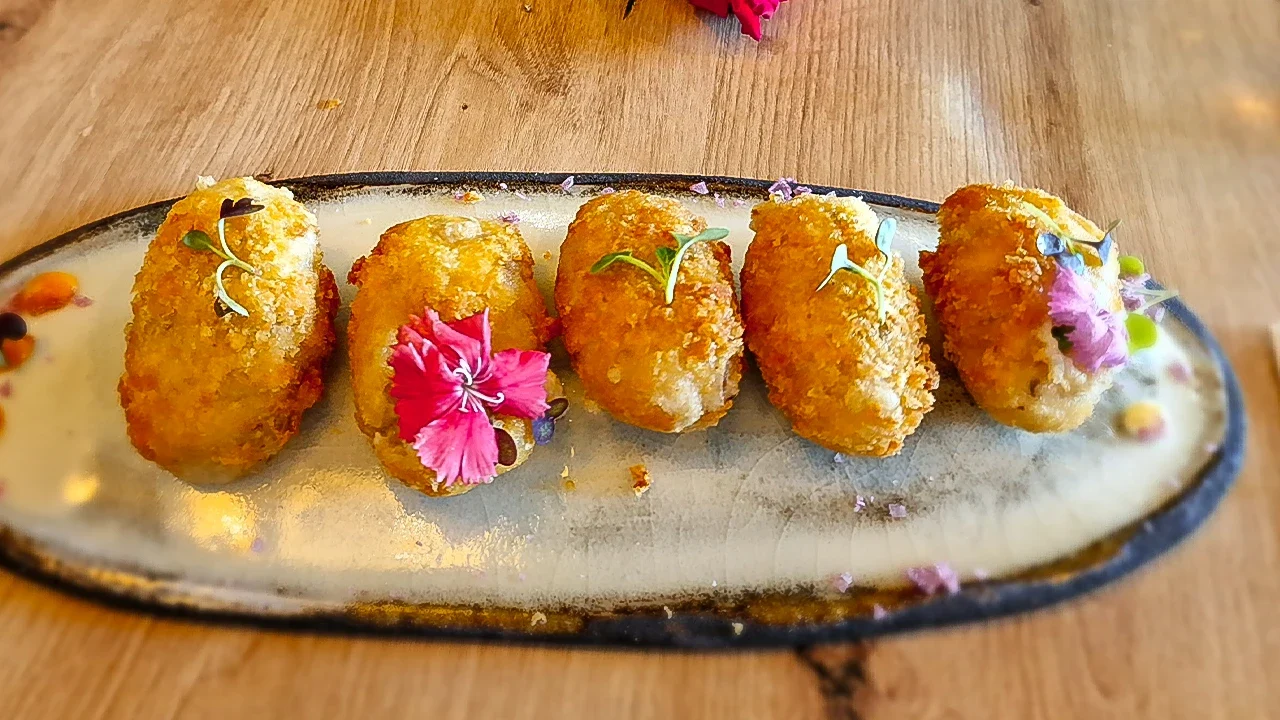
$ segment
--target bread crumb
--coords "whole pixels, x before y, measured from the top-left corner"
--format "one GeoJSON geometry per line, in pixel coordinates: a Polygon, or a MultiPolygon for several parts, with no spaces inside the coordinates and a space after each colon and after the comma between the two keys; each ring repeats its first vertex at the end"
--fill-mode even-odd
{"type": "Polygon", "coordinates": [[[663,609],[667,619],[672,619],[674,615],[673,611],[669,607],[664,605],[663,609]]]}
{"type": "Polygon", "coordinates": [[[319,110],[332,110],[340,107],[343,103],[342,99],[334,98],[322,99],[316,103],[316,108],[319,110]]]}
{"type": "Polygon", "coordinates": [[[372,218],[365,218],[360,221],[360,224],[364,225],[368,225],[372,224],[372,218]]]}
{"type": "Polygon", "coordinates": [[[743,623],[739,622],[733,622],[731,624],[734,636],[740,636],[743,634],[745,627],[743,623]]]}
{"type": "Polygon", "coordinates": [[[540,611],[535,611],[531,617],[531,627],[535,627],[541,625],[545,625],[548,620],[546,615],[540,611]]]}
{"type": "Polygon", "coordinates": [[[637,464],[629,468],[632,478],[632,488],[637,498],[641,496],[648,491],[652,483],[651,475],[644,464],[637,464]]]}
{"type": "Polygon", "coordinates": [[[550,250],[542,252],[542,258],[547,261],[553,260],[553,254],[550,250]]]}

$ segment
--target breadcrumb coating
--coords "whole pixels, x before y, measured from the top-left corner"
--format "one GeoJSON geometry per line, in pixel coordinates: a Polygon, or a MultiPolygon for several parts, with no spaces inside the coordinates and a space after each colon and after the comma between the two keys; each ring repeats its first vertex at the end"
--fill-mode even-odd
{"type": "MultiPolygon", "coordinates": [[[[516,226],[498,221],[434,215],[396,225],[384,232],[373,251],[353,265],[347,280],[360,289],[352,303],[348,337],[357,421],[362,431],[370,437],[377,456],[392,476],[429,496],[459,495],[476,486],[457,483],[447,488],[439,486],[435,472],[424,466],[412,446],[400,439],[394,399],[389,394],[393,374],[388,362],[399,328],[409,322],[410,315],[422,316],[425,308],[433,308],[446,323],[465,318],[489,308],[493,352],[511,348],[541,351],[550,339],[552,324],[533,277],[533,257],[516,226]]],[[[494,424],[510,433],[518,449],[515,465],[498,467],[499,475],[525,462],[534,446],[531,420],[495,415],[494,424]]],[[[548,372],[548,399],[564,396],[558,380],[548,372]]]]}
{"type": "Polygon", "coordinates": [[[595,275],[589,269],[605,254],[629,249],[640,259],[657,268],[656,248],[676,246],[672,232],[696,236],[707,224],[677,201],[634,191],[625,191],[594,198],[581,207],[562,246],[554,297],[562,324],[564,342],[588,397],[620,421],[655,431],[676,432],[713,426],[727,413],[738,391],[742,365],[743,329],[734,288],[729,247],[722,242],[701,242],[689,247],[679,269],[673,304],[665,304],[664,289],[641,269],[619,263],[595,275]]]}
{"type": "Polygon", "coordinates": [[[886,261],[873,242],[879,219],[865,203],[853,197],[830,198],[807,194],[785,202],[767,201],[753,208],[752,227],[757,235],[747,250],[741,277],[747,342],[769,388],[769,400],[791,421],[795,433],[836,452],[882,457],[896,454],[932,408],[939,377],[925,342],[926,324],[915,292],[905,278],[902,258],[894,252],[883,280],[885,320],[878,319],[874,285],[853,272],[840,272],[820,291],[815,291],[829,272],[832,255],[839,244],[847,244],[849,259],[877,275],[886,261]]]}
{"type": "Polygon", "coordinates": [[[125,369],[118,388],[130,439],[142,456],[189,480],[212,483],[234,479],[276,454],[299,430],[302,413],[319,399],[323,388],[323,367],[336,342],[333,322],[338,304],[336,281],[322,262],[315,217],[286,189],[271,187],[250,178],[238,178],[200,185],[195,192],[174,204],[149,247],[133,286],[133,319],[126,329],[125,369]],[[181,240],[189,230],[200,229],[216,240],[221,202],[248,197],[264,207],[260,212],[226,221],[226,240],[233,253],[261,272],[256,275],[233,268],[223,275],[228,294],[248,310],[248,318],[231,312],[219,318],[215,308],[214,275],[221,260],[212,253],[187,248],[181,240]]]}
{"type": "MultiPolygon", "coordinates": [[[[1055,259],[1041,255],[1035,244],[1040,233],[1049,229],[1035,216],[1035,208],[1049,216],[1075,238],[1100,240],[1104,233],[1088,219],[1072,211],[1060,199],[1042,191],[1006,185],[971,185],[955,191],[940,209],[940,243],[937,251],[920,253],[926,289],[932,297],[944,338],[944,351],[976,402],[998,422],[1034,432],[1063,432],[1079,427],[1092,413],[1103,392],[1111,386],[1114,370],[1087,373],[1077,368],[1061,350],[1053,336],[1048,304],[1049,291],[1059,267],[1055,259]]],[[[1086,269],[1085,278],[1093,285],[1103,306],[1122,313],[1117,249],[1104,267],[1086,269]]]]}

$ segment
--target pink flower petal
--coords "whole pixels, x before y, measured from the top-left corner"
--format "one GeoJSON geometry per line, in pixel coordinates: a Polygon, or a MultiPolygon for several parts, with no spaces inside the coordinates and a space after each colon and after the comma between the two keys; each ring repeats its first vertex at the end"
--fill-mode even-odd
{"type": "Polygon", "coordinates": [[[504,191],[508,190],[509,188],[508,184],[505,182],[500,182],[498,185],[499,188],[504,191]]]}
{"type": "Polygon", "coordinates": [[[458,367],[464,359],[468,370],[473,375],[480,375],[486,365],[491,352],[488,310],[452,323],[446,323],[440,320],[439,316],[433,309],[427,309],[425,322],[421,326],[428,331],[422,334],[438,348],[450,367],[458,367]]]}
{"type": "Polygon", "coordinates": [[[507,211],[499,216],[500,220],[509,224],[517,224],[521,222],[520,216],[515,211],[507,211]]]}
{"type": "Polygon", "coordinates": [[[612,187],[605,187],[600,190],[600,195],[608,195],[613,194],[617,191],[612,187]]]}
{"type": "Polygon", "coordinates": [[[1069,328],[1066,337],[1071,346],[1067,353],[1077,367],[1089,372],[1095,372],[1103,368],[1118,367],[1128,362],[1128,336],[1121,315],[1098,305],[1094,289],[1084,278],[1069,270],[1058,266],[1049,294],[1049,315],[1054,326],[1069,328]]]}
{"type": "Polygon", "coordinates": [[[878,604],[874,604],[872,613],[873,619],[878,620],[882,619],[888,615],[888,612],[882,606],[878,604]]]}
{"type": "Polygon", "coordinates": [[[690,186],[690,190],[695,193],[701,195],[706,195],[710,193],[709,189],[705,181],[700,181],[690,186]]]}
{"type": "Polygon", "coordinates": [[[424,340],[421,344],[401,344],[393,350],[389,363],[393,370],[392,382],[389,394],[396,399],[395,411],[399,420],[400,438],[407,442],[414,442],[423,428],[432,422],[458,409],[463,401],[463,391],[460,378],[449,370],[442,355],[435,346],[424,340]]]}
{"type": "Polygon", "coordinates": [[[949,593],[953,594],[960,591],[960,580],[955,571],[947,563],[938,563],[934,565],[907,569],[906,576],[923,592],[931,596],[945,589],[949,593]]]}
{"type": "Polygon", "coordinates": [[[500,392],[504,400],[493,409],[495,413],[530,419],[541,417],[548,409],[545,386],[550,358],[549,353],[508,349],[500,352],[493,356],[491,363],[492,372],[488,378],[478,384],[478,389],[483,393],[495,398],[500,392]]]}
{"type": "Polygon", "coordinates": [[[725,199],[718,193],[714,193],[714,200],[718,207],[724,208],[726,206],[725,199]]]}
{"type": "Polygon", "coordinates": [[[833,577],[831,581],[832,586],[838,593],[845,593],[853,584],[853,575],[847,571],[833,577]]]}
{"type": "Polygon", "coordinates": [[[908,514],[906,507],[901,504],[892,503],[888,505],[889,515],[896,519],[906,518],[908,514]]]}
{"type": "Polygon", "coordinates": [[[487,413],[472,410],[465,412],[450,412],[424,427],[412,443],[422,463],[435,472],[445,488],[459,481],[468,485],[480,484],[490,481],[496,474],[498,451],[493,427],[487,413]]]}
{"type": "Polygon", "coordinates": [[[575,180],[574,176],[570,175],[563,180],[560,184],[561,189],[566,192],[569,192],[573,188],[575,184],[575,180]]]}

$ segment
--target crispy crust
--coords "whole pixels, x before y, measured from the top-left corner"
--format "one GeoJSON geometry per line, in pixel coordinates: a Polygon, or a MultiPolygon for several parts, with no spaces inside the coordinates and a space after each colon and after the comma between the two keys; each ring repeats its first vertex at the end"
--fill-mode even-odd
{"type": "Polygon", "coordinates": [[[222,482],[238,477],[276,454],[299,430],[302,413],[319,399],[323,389],[323,367],[335,344],[334,319],[338,304],[336,281],[324,265],[316,239],[316,219],[284,189],[269,187],[250,178],[235,178],[198,190],[174,205],[150,246],[134,283],[133,320],[126,329],[125,369],[118,387],[130,439],[142,456],[191,481],[222,482]],[[250,312],[247,318],[232,313],[220,318],[214,310],[213,277],[220,260],[211,253],[192,250],[180,242],[186,231],[199,228],[214,238],[221,200],[251,197],[266,209],[227,222],[227,241],[233,252],[262,272],[256,276],[233,269],[224,274],[227,291],[250,312]]]}
{"type": "MultiPolygon", "coordinates": [[[[926,289],[933,298],[944,337],[944,351],[977,403],[1001,423],[1035,432],[1059,432],[1073,429],[1088,419],[1103,392],[1112,384],[1113,371],[1082,372],[1062,353],[1051,333],[1047,295],[1059,266],[1036,249],[1036,241],[1043,228],[1027,204],[1039,209],[1077,237],[1100,239],[1103,234],[1092,222],[1071,210],[1060,199],[1042,191],[1011,186],[973,185],[959,189],[945,201],[939,213],[941,238],[937,252],[922,252],[920,258],[926,289]]],[[[1113,311],[1120,311],[1117,250],[1105,267],[1088,269],[1086,276],[1113,311]]]]}
{"type": "Polygon", "coordinates": [[[655,248],[675,245],[671,233],[697,234],[707,223],[675,201],[630,190],[589,200],[579,211],[562,246],[555,291],[556,306],[562,322],[564,342],[588,396],[622,422],[657,431],[676,432],[713,426],[728,412],[737,393],[742,370],[743,328],[734,289],[729,246],[721,242],[698,243],[688,250],[680,268],[674,303],[666,305],[662,287],[640,269],[620,264],[594,275],[589,268],[605,254],[630,248],[638,258],[656,266],[655,248]]]}
{"type": "MultiPolygon", "coordinates": [[[[369,255],[356,261],[347,279],[360,290],[352,304],[348,336],[357,422],[390,475],[430,496],[460,495],[476,486],[460,484],[439,488],[434,472],[423,466],[414,449],[399,437],[398,419],[389,392],[393,372],[387,363],[399,328],[430,306],[446,321],[462,319],[489,308],[493,351],[508,349],[542,350],[551,336],[552,323],[533,278],[533,256],[516,228],[506,223],[437,215],[406,222],[388,229],[369,255]]],[[[499,416],[494,421],[510,433],[517,444],[517,463],[499,469],[500,474],[525,462],[534,446],[530,420],[499,416]]],[[[550,397],[563,396],[559,381],[549,372],[547,389],[550,397]]]]}
{"type": "Polygon", "coordinates": [[[848,245],[850,260],[877,274],[885,262],[873,243],[878,221],[874,212],[859,199],[804,195],[786,202],[768,201],[754,207],[752,226],[757,233],[745,256],[742,279],[746,339],[768,386],[770,401],[792,422],[795,433],[838,452],[877,456],[895,455],[933,405],[938,376],[925,341],[926,325],[915,293],[905,278],[902,259],[895,254],[884,278],[886,315],[884,323],[878,320],[873,285],[850,272],[839,273],[820,293],[815,291],[828,273],[834,249],[842,243],[848,245]]]}

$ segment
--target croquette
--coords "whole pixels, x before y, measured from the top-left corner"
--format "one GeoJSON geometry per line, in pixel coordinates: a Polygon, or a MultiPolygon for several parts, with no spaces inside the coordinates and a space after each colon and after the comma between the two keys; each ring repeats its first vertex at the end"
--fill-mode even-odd
{"type": "MultiPolygon", "coordinates": [[[[541,352],[551,337],[553,325],[533,278],[533,257],[516,226],[498,221],[434,215],[395,225],[386,231],[370,254],[356,262],[347,279],[359,289],[351,308],[349,350],[358,425],[371,440],[375,452],[388,472],[407,485],[434,497],[465,493],[476,485],[460,482],[444,483],[422,461],[413,446],[400,438],[399,421],[391,392],[393,372],[388,363],[400,329],[428,309],[436,312],[445,323],[460,320],[488,310],[494,352],[512,348],[541,352]]],[[[517,453],[513,464],[496,468],[500,474],[526,461],[535,445],[531,420],[494,414],[491,421],[514,439],[517,453]]],[[[564,396],[555,374],[548,372],[546,386],[549,399],[564,396]]]]}
{"type": "MultiPolygon", "coordinates": [[[[920,253],[926,291],[932,296],[944,339],[943,349],[975,401],[998,422],[1034,432],[1063,432],[1077,427],[1091,415],[1103,392],[1113,383],[1114,368],[1082,369],[1069,358],[1050,318],[1050,292],[1058,273],[1073,272],[1042,252],[1037,243],[1042,234],[1052,230],[1089,243],[1100,242],[1105,235],[1093,222],[1069,209],[1060,199],[1042,191],[1011,186],[973,185],[959,189],[946,199],[939,213],[940,239],[937,251],[920,253]]],[[[1095,255],[1080,276],[1094,291],[1103,310],[1121,313],[1118,252],[1110,252],[1103,263],[1095,255]]]]}
{"type": "Polygon", "coordinates": [[[769,399],[791,423],[796,433],[826,448],[843,453],[882,457],[896,454],[932,408],[938,375],[925,342],[926,326],[915,291],[905,278],[902,258],[896,253],[882,254],[875,242],[879,221],[874,211],[859,199],[824,197],[808,194],[786,201],[771,200],[757,205],[751,214],[755,236],[747,251],[741,275],[746,341],[769,389],[769,399]],[[878,278],[884,297],[878,301],[875,283],[851,271],[832,272],[832,257],[843,244],[849,260],[878,278]]]}
{"type": "Polygon", "coordinates": [[[564,344],[588,397],[621,422],[652,430],[673,433],[713,426],[728,412],[737,393],[742,370],[743,329],[734,287],[729,246],[716,240],[691,243],[676,271],[674,290],[668,303],[664,285],[642,268],[621,261],[593,272],[593,267],[607,254],[624,252],[653,268],[662,268],[658,253],[676,250],[676,233],[692,238],[707,229],[706,222],[673,199],[661,198],[633,190],[593,198],[581,207],[562,246],[554,299],[562,323],[564,344]]]}
{"type": "Polygon", "coordinates": [[[315,218],[287,189],[271,187],[248,177],[215,182],[203,178],[193,193],[174,204],[149,247],[133,285],[132,321],[126,328],[125,368],[118,389],[131,441],[143,457],[193,482],[223,482],[242,475],[277,453],[298,432],[302,414],[320,398],[323,387],[323,367],[335,344],[334,319],[339,301],[334,275],[323,265],[315,218]],[[235,311],[214,294],[221,261],[218,228],[221,215],[236,202],[249,214],[234,214],[224,221],[226,246],[248,269],[233,266],[221,273],[226,295],[244,314],[235,311]],[[190,230],[212,242],[207,246],[183,243],[190,230]]]}

